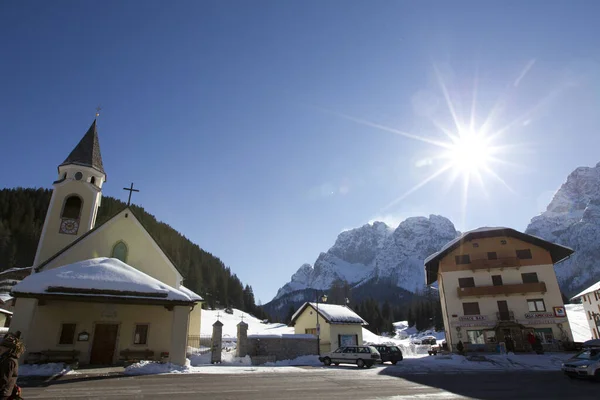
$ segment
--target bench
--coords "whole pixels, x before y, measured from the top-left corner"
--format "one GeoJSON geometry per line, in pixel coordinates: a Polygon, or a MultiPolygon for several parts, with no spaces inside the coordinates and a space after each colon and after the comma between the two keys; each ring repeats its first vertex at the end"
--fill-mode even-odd
{"type": "Polygon", "coordinates": [[[29,363],[49,363],[60,362],[68,364],[73,365],[78,363],[78,357],[80,353],[78,350],[46,350],[42,351],[33,353],[29,353],[27,361],[29,363]]]}
{"type": "Polygon", "coordinates": [[[120,356],[121,360],[128,364],[132,364],[144,360],[152,360],[154,356],[154,351],[148,349],[142,350],[135,350],[125,349],[120,352],[120,356]]]}

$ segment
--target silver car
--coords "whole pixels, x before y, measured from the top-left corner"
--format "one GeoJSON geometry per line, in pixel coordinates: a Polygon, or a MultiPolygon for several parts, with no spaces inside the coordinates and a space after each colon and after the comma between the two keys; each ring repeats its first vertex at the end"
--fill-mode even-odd
{"type": "Polygon", "coordinates": [[[343,346],[334,351],[319,357],[319,360],[327,366],[332,364],[339,365],[340,363],[349,364],[355,364],[360,368],[370,368],[376,363],[381,363],[381,355],[375,347],[371,346],[343,346]]]}
{"type": "Polygon", "coordinates": [[[566,360],[562,365],[562,370],[569,378],[582,378],[595,379],[596,381],[600,381],[600,348],[596,347],[587,348],[580,352],[570,359],[566,360]]]}

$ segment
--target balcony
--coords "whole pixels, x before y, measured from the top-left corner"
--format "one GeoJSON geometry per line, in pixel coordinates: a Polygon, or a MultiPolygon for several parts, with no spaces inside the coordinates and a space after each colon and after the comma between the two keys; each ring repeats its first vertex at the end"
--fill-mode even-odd
{"type": "Polygon", "coordinates": [[[504,311],[502,312],[498,312],[496,313],[496,317],[498,321],[515,321],[514,314],[512,311],[504,311]]]}
{"type": "Polygon", "coordinates": [[[460,287],[457,288],[457,293],[459,298],[470,297],[495,296],[502,295],[507,296],[513,294],[542,293],[546,293],[546,286],[544,282],[536,282],[534,283],[528,283],[512,284],[493,286],[460,287]]]}
{"type": "Polygon", "coordinates": [[[519,258],[515,257],[502,257],[495,259],[472,259],[469,268],[474,271],[477,270],[485,270],[509,268],[521,268],[521,262],[519,258]]]}

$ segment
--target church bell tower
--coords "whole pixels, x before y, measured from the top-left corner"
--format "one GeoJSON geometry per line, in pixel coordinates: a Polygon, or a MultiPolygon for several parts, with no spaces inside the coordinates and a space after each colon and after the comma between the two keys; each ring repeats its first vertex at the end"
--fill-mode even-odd
{"type": "Polygon", "coordinates": [[[106,179],[101,156],[96,121],[95,119],[87,132],[71,152],[64,162],[58,166],[58,178],[53,184],[53,191],[35,257],[33,267],[35,268],[62,249],[89,231],[94,228],[98,210],[100,206],[102,193],[101,188],[106,179]]]}

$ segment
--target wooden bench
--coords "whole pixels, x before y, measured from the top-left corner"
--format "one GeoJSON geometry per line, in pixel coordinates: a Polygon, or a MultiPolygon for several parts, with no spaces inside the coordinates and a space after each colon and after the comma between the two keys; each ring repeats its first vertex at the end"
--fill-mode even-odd
{"type": "Polygon", "coordinates": [[[148,349],[142,350],[135,350],[125,349],[120,352],[120,356],[121,360],[125,362],[126,364],[130,364],[138,362],[144,360],[152,360],[154,356],[154,351],[148,349]]]}
{"type": "MultiPolygon", "coordinates": [[[[78,357],[80,353],[78,350],[47,350],[39,352],[40,356],[38,363],[45,363],[62,362],[68,364],[78,364],[78,357]]],[[[34,353],[30,353],[30,355],[34,353]]]]}

